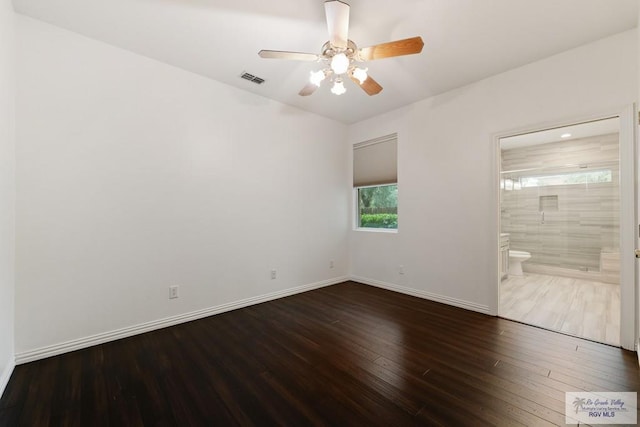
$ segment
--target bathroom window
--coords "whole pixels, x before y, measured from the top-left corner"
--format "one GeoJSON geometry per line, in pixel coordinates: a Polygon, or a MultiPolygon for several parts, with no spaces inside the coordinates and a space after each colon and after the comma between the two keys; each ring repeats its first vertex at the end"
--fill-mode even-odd
{"type": "Polygon", "coordinates": [[[574,172],[558,174],[537,176],[521,177],[519,181],[522,188],[561,185],[582,184],[605,183],[612,182],[612,171],[609,169],[602,169],[604,170],[599,170],[579,172],[574,172]]]}
{"type": "Polygon", "coordinates": [[[387,136],[355,144],[353,148],[353,180],[355,204],[355,228],[359,230],[398,230],[398,195],[397,172],[397,134],[387,136]]]}

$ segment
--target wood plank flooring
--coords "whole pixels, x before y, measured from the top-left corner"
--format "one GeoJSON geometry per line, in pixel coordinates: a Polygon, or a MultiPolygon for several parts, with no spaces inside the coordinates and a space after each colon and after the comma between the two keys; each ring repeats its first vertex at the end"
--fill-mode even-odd
{"type": "Polygon", "coordinates": [[[617,346],[620,346],[620,285],[580,279],[529,273],[522,276],[511,276],[501,282],[500,297],[500,315],[505,318],[617,346]]]}
{"type": "Polygon", "coordinates": [[[419,425],[465,426],[470,425],[564,425],[564,400],[566,391],[638,391],[640,386],[638,360],[632,352],[352,282],[344,283],[23,365],[17,366],[0,403],[0,426],[130,426],[321,425],[388,426],[419,425]]]}

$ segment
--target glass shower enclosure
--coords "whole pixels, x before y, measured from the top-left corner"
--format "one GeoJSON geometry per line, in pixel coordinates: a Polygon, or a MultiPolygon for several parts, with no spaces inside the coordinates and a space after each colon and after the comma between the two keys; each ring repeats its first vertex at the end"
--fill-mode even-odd
{"type": "Polygon", "coordinates": [[[566,274],[577,271],[594,273],[592,279],[618,283],[619,272],[620,216],[620,172],[618,118],[613,118],[563,129],[563,134],[550,130],[501,140],[501,169],[500,192],[501,232],[509,235],[509,249],[531,253],[531,258],[524,263],[525,269],[533,272],[553,274],[559,272],[566,274]],[[550,141],[544,134],[555,135],[555,140],[550,141]]]}
{"type": "MultiPolygon", "coordinates": [[[[619,160],[593,160],[588,163],[564,164],[553,164],[530,168],[518,169],[509,168],[515,153],[505,150],[503,154],[503,165],[508,167],[502,172],[501,187],[502,198],[501,209],[501,231],[509,234],[510,249],[529,252],[531,257],[527,264],[538,272],[552,272],[556,269],[569,269],[615,275],[612,262],[618,252],[619,242],[620,195],[619,188],[619,160]]],[[[618,153],[607,153],[613,156],[618,153]]]]}

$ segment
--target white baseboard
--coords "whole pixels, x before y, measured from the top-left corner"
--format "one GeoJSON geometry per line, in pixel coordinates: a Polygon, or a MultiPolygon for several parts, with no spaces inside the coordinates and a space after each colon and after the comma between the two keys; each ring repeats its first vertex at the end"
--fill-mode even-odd
{"type": "Polygon", "coordinates": [[[3,371],[0,376],[0,398],[1,398],[3,394],[11,376],[15,367],[15,359],[11,358],[3,371]]]}
{"type": "Polygon", "coordinates": [[[349,280],[348,276],[344,276],[287,289],[216,306],[190,312],[123,328],[35,349],[17,353],[15,357],[15,364],[21,364],[85,348],[107,342],[191,321],[221,313],[269,301],[339,283],[349,280]]]}
{"type": "Polygon", "coordinates": [[[475,303],[432,293],[402,286],[357,276],[351,276],[350,280],[361,283],[401,293],[453,306],[485,314],[490,314],[490,310],[488,306],[475,303]]]}

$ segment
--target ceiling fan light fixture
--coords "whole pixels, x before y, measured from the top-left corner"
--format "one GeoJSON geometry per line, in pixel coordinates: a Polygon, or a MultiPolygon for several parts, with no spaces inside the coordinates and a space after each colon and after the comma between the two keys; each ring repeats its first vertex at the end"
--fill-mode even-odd
{"type": "Polygon", "coordinates": [[[349,37],[349,24],[350,6],[343,0],[324,0],[326,22],[329,38],[323,45],[319,54],[287,51],[261,50],[257,53],[261,58],[282,59],[320,63],[325,68],[321,71],[311,72],[308,83],[297,93],[301,96],[308,96],[314,93],[324,80],[330,80],[333,85],[331,89],[332,93],[339,95],[346,92],[343,81],[345,74],[369,96],[377,95],[383,90],[382,86],[369,75],[366,68],[358,68],[354,64],[368,61],[401,56],[417,54],[423,50],[424,42],[420,36],[373,45],[360,49],[349,37]]]}
{"type": "Polygon", "coordinates": [[[344,86],[343,81],[339,78],[337,79],[336,79],[332,88],[331,91],[333,94],[338,95],[344,94],[346,92],[346,88],[344,86]]]}
{"type": "Polygon", "coordinates": [[[349,65],[349,58],[342,52],[337,54],[332,57],[330,66],[334,73],[338,75],[343,74],[348,71],[349,65]]]}
{"type": "Polygon", "coordinates": [[[326,76],[324,70],[320,70],[316,71],[311,71],[310,74],[310,82],[315,85],[319,87],[326,76]]]}
{"type": "Polygon", "coordinates": [[[353,71],[353,77],[357,79],[362,85],[364,82],[368,77],[367,73],[368,69],[369,68],[364,68],[364,69],[356,67],[353,71]]]}

